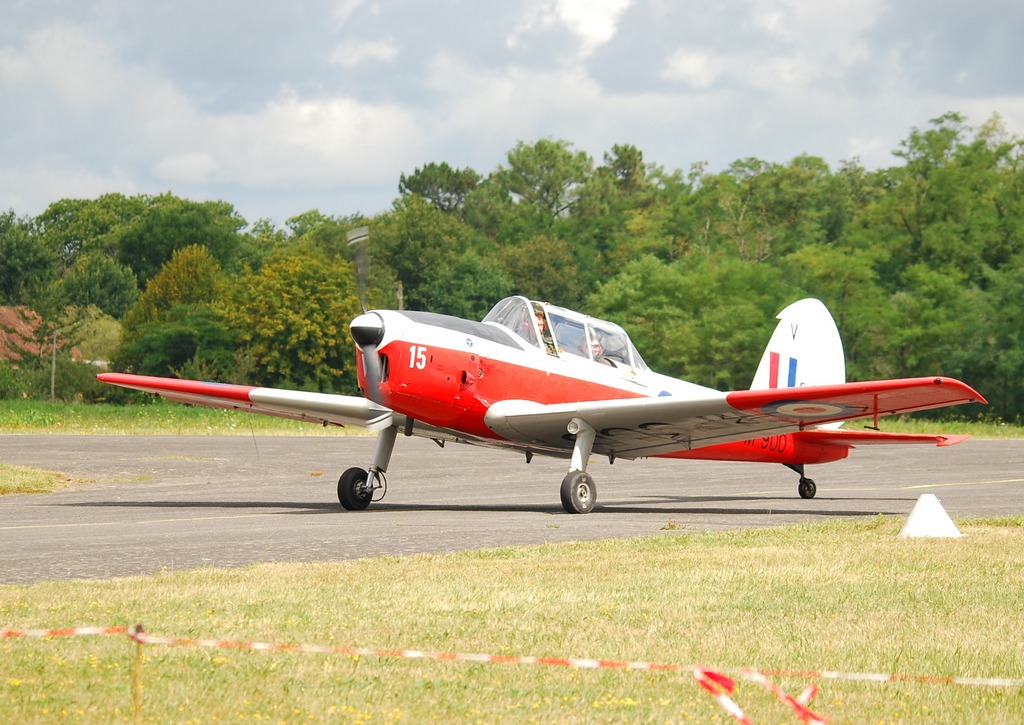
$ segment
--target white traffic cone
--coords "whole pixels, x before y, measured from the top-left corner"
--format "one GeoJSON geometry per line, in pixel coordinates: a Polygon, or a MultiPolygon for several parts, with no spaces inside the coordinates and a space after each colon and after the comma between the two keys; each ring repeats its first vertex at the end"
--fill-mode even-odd
{"type": "Polygon", "coordinates": [[[922,494],[918,500],[911,512],[905,524],[898,535],[900,537],[942,537],[949,538],[962,537],[961,533],[957,527],[934,494],[922,494]]]}

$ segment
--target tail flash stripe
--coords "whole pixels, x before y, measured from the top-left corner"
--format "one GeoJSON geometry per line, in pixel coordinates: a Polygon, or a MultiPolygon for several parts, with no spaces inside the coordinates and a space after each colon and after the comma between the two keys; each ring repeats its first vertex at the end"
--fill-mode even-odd
{"type": "Polygon", "coordinates": [[[779,353],[773,352],[769,352],[769,383],[768,387],[772,389],[778,388],[779,370],[780,357],[779,353]]]}
{"type": "Polygon", "coordinates": [[[792,388],[796,387],[797,371],[797,359],[791,357],[789,360],[788,387],[792,388]]]}

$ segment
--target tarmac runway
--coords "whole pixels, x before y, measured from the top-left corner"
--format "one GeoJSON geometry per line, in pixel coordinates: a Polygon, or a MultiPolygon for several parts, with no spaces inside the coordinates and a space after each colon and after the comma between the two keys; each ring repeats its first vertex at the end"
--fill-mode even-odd
{"type": "Polygon", "coordinates": [[[1024,515],[1024,440],[969,440],[955,447],[885,446],[855,450],[846,461],[807,468],[819,491],[812,501],[798,498],[796,474],[779,465],[655,460],[590,463],[598,491],[598,509],[586,516],[564,514],[558,488],[568,462],[537,457],[528,466],[519,454],[448,444],[443,450],[429,440],[399,438],[387,476],[390,486],[385,498],[361,513],[341,510],[336,497],[336,480],[345,467],[368,464],[373,438],[332,436],[309,437],[125,436],[0,435],[0,462],[58,471],[73,480],[72,487],[52,494],[0,496],[0,583],[27,583],[51,579],[102,578],[206,567],[234,567],[260,562],[324,561],[565,541],[683,533],[884,515],[907,516],[920,494],[935,493],[953,518],[1024,515]]]}

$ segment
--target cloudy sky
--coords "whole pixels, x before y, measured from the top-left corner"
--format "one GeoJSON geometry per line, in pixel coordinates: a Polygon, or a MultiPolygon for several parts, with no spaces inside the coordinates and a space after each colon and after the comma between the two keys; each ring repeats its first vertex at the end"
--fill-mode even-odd
{"type": "Polygon", "coordinates": [[[703,161],[714,172],[745,156],[783,163],[804,152],[833,164],[856,158],[871,169],[896,164],[891,153],[910,132],[949,110],[961,112],[976,127],[998,112],[1011,133],[1024,136],[1024,4],[1017,0],[720,0],[298,0],[3,0],[0,39],[0,210],[35,216],[59,198],[93,198],[104,193],[156,194],[168,191],[190,199],[225,199],[251,222],[266,216],[277,223],[314,207],[327,215],[374,214],[390,208],[400,175],[434,160],[490,173],[519,140],[564,139],[599,160],[616,143],[634,144],[653,162],[673,171],[703,161]]]}

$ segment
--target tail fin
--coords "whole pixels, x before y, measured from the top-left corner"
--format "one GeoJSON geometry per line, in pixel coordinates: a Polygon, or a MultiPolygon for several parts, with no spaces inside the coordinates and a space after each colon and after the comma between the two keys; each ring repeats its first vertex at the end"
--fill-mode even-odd
{"type": "Polygon", "coordinates": [[[751,385],[752,390],[845,383],[845,359],[841,339],[835,322],[825,305],[817,299],[808,298],[793,303],[780,312],[777,317],[780,321],[767,346],[751,385]]]}

